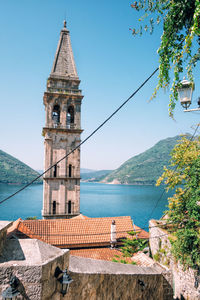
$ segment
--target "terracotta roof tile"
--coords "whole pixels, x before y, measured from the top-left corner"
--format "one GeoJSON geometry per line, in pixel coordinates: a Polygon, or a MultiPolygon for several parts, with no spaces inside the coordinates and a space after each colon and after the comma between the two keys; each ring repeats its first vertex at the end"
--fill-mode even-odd
{"type": "Polygon", "coordinates": [[[132,261],[131,257],[125,258],[123,257],[122,253],[119,249],[115,248],[114,249],[108,248],[91,248],[87,249],[84,249],[70,250],[70,255],[77,256],[81,257],[94,259],[99,260],[104,260],[109,261],[118,260],[120,263],[120,260],[126,260],[128,264],[129,263],[132,263],[132,261]]]}
{"type": "MultiPolygon", "coordinates": [[[[62,219],[40,220],[29,220],[21,221],[18,227],[18,231],[23,233],[32,238],[36,238],[44,241],[55,246],[65,248],[74,248],[85,247],[89,246],[94,245],[102,246],[110,244],[110,231],[112,220],[115,220],[116,224],[117,238],[119,240],[128,236],[128,232],[133,230],[133,227],[131,217],[127,216],[125,217],[106,217],[102,218],[74,219],[62,219]]],[[[136,230],[139,230],[138,237],[144,238],[148,238],[148,233],[142,230],[138,227],[134,226],[136,230]]]]}
{"type": "Polygon", "coordinates": [[[79,215],[72,218],[70,219],[88,219],[90,218],[82,214],[79,214],[79,215]]]}
{"type": "Polygon", "coordinates": [[[11,233],[12,234],[17,230],[19,225],[21,221],[24,221],[20,218],[18,219],[15,221],[14,221],[12,225],[8,228],[7,233],[8,237],[11,233]]]}
{"type": "Polygon", "coordinates": [[[88,249],[84,249],[70,250],[70,255],[88,258],[94,259],[101,260],[111,261],[116,260],[120,263],[120,260],[124,260],[128,263],[130,264],[133,262],[140,266],[146,267],[150,267],[154,265],[155,263],[152,259],[142,252],[138,252],[133,255],[133,257],[123,257],[123,255],[120,249],[114,248],[115,249],[107,248],[90,248],[88,249]]]}
{"type": "Polygon", "coordinates": [[[132,261],[136,262],[137,265],[143,266],[150,267],[154,265],[155,265],[155,261],[151,258],[142,252],[137,252],[132,258],[131,257],[132,261]]]}

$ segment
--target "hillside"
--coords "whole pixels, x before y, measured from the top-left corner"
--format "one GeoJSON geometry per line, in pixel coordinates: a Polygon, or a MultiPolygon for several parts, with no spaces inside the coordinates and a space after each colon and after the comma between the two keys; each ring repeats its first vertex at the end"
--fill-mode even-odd
{"type": "Polygon", "coordinates": [[[80,168],[80,173],[82,174],[95,172],[98,170],[84,168],[80,168]]]}
{"type": "Polygon", "coordinates": [[[144,152],[140,154],[135,156],[128,160],[117,169],[104,178],[102,182],[109,183],[132,184],[138,185],[143,184],[143,185],[148,184],[154,184],[163,171],[163,166],[167,166],[169,162],[170,157],[170,153],[173,148],[177,142],[180,138],[180,136],[176,136],[174,137],[165,139],[160,141],[152,147],[144,152]]]}
{"type": "Polygon", "coordinates": [[[106,176],[112,172],[112,170],[99,170],[101,171],[97,171],[82,173],[81,171],[81,181],[88,182],[97,182],[103,180],[105,177],[106,176]]]}
{"type": "MultiPolygon", "coordinates": [[[[20,184],[24,184],[29,182],[39,175],[40,174],[19,160],[1,150],[0,151],[0,183],[10,183],[14,184],[15,183],[20,184]]],[[[36,182],[37,183],[41,183],[42,181],[41,179],[36,182]]]]}

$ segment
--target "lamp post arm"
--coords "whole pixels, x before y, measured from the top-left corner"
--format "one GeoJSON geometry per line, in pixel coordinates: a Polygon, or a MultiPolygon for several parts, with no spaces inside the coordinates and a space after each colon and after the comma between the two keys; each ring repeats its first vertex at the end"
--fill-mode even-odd
{"type": "Polygon", "coordinates": [[[184,112],[198,111],[200,111],[200,108],[197,108],[193,109],[185,109],[184,112]]]}

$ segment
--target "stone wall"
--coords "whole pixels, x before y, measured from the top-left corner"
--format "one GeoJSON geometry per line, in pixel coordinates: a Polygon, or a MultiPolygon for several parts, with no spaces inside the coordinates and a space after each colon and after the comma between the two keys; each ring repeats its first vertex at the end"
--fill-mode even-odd
{"type": "MultiPolygon", "coordinates": [[[[11,276],[16,276],[20,282],[19,290],[22,295],[17,299],[38,300],[106,300],[158,300],[172,300],[172,290],[169,281],[169,273],[159,266],[145,267],[136,266],[104,261],[71,256],[69,261],[69,250],[65,250],[57,248],[35,239],[8,239],[4,241],[0,255],[0,299],[2,299],[1,293],[9,286],[9,280],[11,276]],[[54,277],[56,266],[63,270],[68,266],[73,281],[70,286],[67,294],[63,297],[61,293],[61,283],[54,277]]],[[[3,239],[6,237],[4,233],[3,239]]]]}
{"type": "Polygon", "coordinates": [[[159,262],[171,271],[172,277],[172,285],[169,280],[169,282],[174,288],[174,298],[179,299],[196,300],[200,299],[200,277],[197,276],[197,271],[190,269],[185,270],[181,265],[174,260],[170,252],[171,245],[168,238],[167,231],[158,227],[159,223],[155,220],[151,220],[149,223],[150,243],[150,247],[153,258],[158,262],[159,262]]]}
{"type": "Polygon", "coordinates": [[[7,229],[11,226],[13,222],[5,221],[0,221],[0,253],[1,253],[4,247],[6,241],[7,233],[7,229]]]}
{"type": "MultiPolygon", "coordinates": [[[[68,264],[68,252],[64,251],[62,255],[55,254],[55,258],[41,264],[39,260],[37,264],[28,261],[24,262],[14,261],[6,262],[0,264],[0,295],[8,285],[8,280],[11,275],[15,275],[20,281],[20,291],[22,295],[20,299],[35,300],[84,300],[88,299],[93,300],[113,300],[118,299],[129,300],[140,300],[144,299],[153,300],[157,299],[162,300],[172,300],[172,290],[167,280],[165,274],[163,276],[163,269],[155,267],[141,267],[97,260],[75,257],[70,257],[70,275],[73,280],[65,297],[60,293],[61,285],[54,276],[55,269],[58,265],[63,271],[68,264]]],[[[33,240],[28,240],[33,245],[29,245],[30,254],[34,256],[34,249],[33,240]]],[[[39,241],[39,248],[43,243],[39,241]]],[[[27,239],[22,241],[27,244],[27,239]]],[[[60,251],[60,249],[55,249],[60,251]]]]}
{"type": "Polygon", "coordinates": [[[70,256],[70,274],[74,281],[73,281],[65,298],[71,300],[77,299],[86,300],[115,300],[119,299],[128,300],[153,300],[157,299],[162,300],[169,300],[173,299],[172,294],[172,290],[168,282],[162,274],[163,269],[156,267],[142,267],[131,265],[126,265],[118,263],[94,260],[90,259],[70,256]]]}
{"type": "Polygon", "coordinates": [[[15,276],[20,280],[19,290],[21,294],[20,299],[35,300],[49,300],[54,298],[60,289],[60,284],[54,276],[56,267],[59,266],[62,271],[69,265],[69,250],[62,250],[37,240],[32,240],[26,239],[24,240],[8,240],[6,244],[6,251],[9,255],[5,254],[0,256],[0,299],[2,299],[1,292],[8,287],[9,280],[11,276],[15,276]]]}
{"type": "Polygon", "coordinates": [[[152,256],[155,261],[159,262],[163,265],[168,268],[172,262],[172,257],[170,253],[171,244],[169,241],[168,237],[168,233],[166,230],[159,228],[159,223],[155,220],[150,220],[149,225],[150,238],[149,242],[152,256]]]}

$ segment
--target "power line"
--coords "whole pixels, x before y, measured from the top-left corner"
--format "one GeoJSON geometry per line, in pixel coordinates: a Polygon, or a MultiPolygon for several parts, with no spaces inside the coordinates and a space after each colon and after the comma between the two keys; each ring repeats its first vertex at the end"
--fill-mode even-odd
{"type": "Polygon", "coordinates": [[[66,158],[76,150],[95,134],[98,130],[102,127],[119,111],[132,97],[136,95],[139,90],[150,80],[159,69],[160,68],[156,68],[153,72],[129,97],[129,98],[122,103],[106,120],[102,123],[88,136],[78,145],[66,155],[59,160],[53,165],[51,166],[47,169],[41,174],[27,184],[23,187],[4,199],[0,201],[0,205],[1,204],[9,199],[13,197],[20,192],[25,189],[36,181],[45,174],[59,163],[66,158]]]}
{"type": "MultiPolygon", "coordinates": [[[[48,233],[48,227],[43,227],[44,231],[42,233],[42,230],[38,232],[32,232],[33,229],[31,229],[25,224],[25,225],[28,231],[26,232],[26,228],[23,232],[18,229],[20,232],[26,235],[34,236],[38,236],[43,237],[41,236],[49,237],[53,236],[54,237],[67,237],[90,236],[94,236],[109,235],[112,233],[109,231],[110,232],[91,233],[70,233],[72,234],[66,233],[48,233]],[[28,232],[29,230],[31,231],[29,232],[28,232]]],[[[143,232],[141,231],[148,227],[140,227],[135,229],[133,228],[128,229],[130,230],[116,231],[116,234],[125,233],[132,235],[131,234],[131,233],[138,234],[143,232]]],[[[167,226],[171,224],[180,224],[180,222],[171,222],[163,224],[158,224],[150,227],[151,228],[149,229],[156,228],[162,228],[167,226]]],[[[41,220],[24,220],[26,221],[21,221],[22,223],[25,222],[29,222],[31,223],[32,221],[38,223],[36,222],[41,222],[41,220]]],[[[177,228],[180,229],[182,228],[177,228]]]]}
{"type": "MultiPolygon", "coordinates": [[[[40,237],[41,239],[54,237],[58,238],[59,237],[86,237],[97,236],[110,235],[111,233],[112,232],[98,233],[90,233],[86,234],[82,233],[77,234],[57,233],[59,234],[43,233],[37,233],[27,232],[27,234],[24,230],[24,232],[20,232],[30,237],[40,237]]],[[[165,233],[157,236],[149,237],[139,237],[139,239],[146,239],[148,240],[154,238],[160,238],[160,237],[169,235],[172,233],[168,232],[170,233],[165,233]]],[[[128,234],[130,233],[128,232],[133,232],[132,228],[131,230],[127,231],[116,231],[116,235],[121,233],[128,234]]],[[[138,235],[138,234],[142,233],[140,229],[137,229],[135,233],[138,235]]],[[[153,226],[150,228],[161,228],[161,225],[157,225],[159,226],[153,226]]],[[[125,237],[120,237],[117,239],[122,239],[125,237]]]]}

